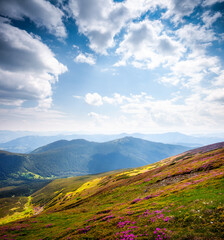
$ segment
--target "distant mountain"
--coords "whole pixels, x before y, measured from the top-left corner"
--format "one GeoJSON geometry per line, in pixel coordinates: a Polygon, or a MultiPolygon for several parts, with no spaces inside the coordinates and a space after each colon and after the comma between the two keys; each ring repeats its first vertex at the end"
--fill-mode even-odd
{"type": "MultiPolygon", "coordinates": [[[[18,138],[20,138],[28,136],[53,136],[62,135],[62,133],[60,132],[51,131],[45,132],[41,132],[23,131],[14,131],[4,130],[0,130],[0,143],[5,143],[14,140],[18,138]]],[[[63,135],[65,135],[64,132],[63,135]]]]}
{"type": "Polygon", "coordinates": [[[75,134],[71,135],[65,135],[45,136],[26,136],[20,137],[4,143],[0,143],[0,149],[6,151],[18,153],[29,153],[37,148],[51,143],[60,140],[84,139],[88,141],[102,142],[109,141],[119,138],[127,136],[127,134],[111,135],[100,135],[102,134],[96,135],[82,135],[75,134]]]}
{"type": "Polygon", "coordinates": [[[64,138],[64,136],[58,135],[56,136],[28,136],[17,138],[8,142],[0,144],[0,149],[3,150],[11,152],[20,153],[28,153],[39,147],[50,143],[64,138]]]}
{"type": "Polygon", "coordinates": [[[194,148],[211,144],[224,141],[224,137],[214,137],[208,135],[198,137],[184,134],[177,132],[167,132],[169,133],[157,134],[142,134],[136,133],[132,135],[135,137],[156,142],[160,142],[164,143],[181,145],[190,147],[194,147],[194,148]]]}
{"type": "Polygon", "coordinates": [[[125,137],[125,138],[103,143],[89,142],[85,140],[71,140],[73,141],[62,140],[55,142],[37,149],[30,154],[16,154],[0,151],[0,179],[14,178],[19,179],[30,178],[34,178],[38,179],[55,176],[56,177],[62,177],[75,175],[92,174],[124,168],[130,168],[142,166],[185,151],[190,149],[182,146],[157,143],[131,137],[125,137]]]}
{"type": "Polygon", "coordinates": [[[12,131],[0,130],[0,143],[5,143],[14,139],[25,136],[30,135],[29,132],[21,131],[12,131]]]}
{"type": "MultiPolygon", "coordinates": [[[[115,135],[105,135],[101,134],[87,135],[78,134],[68,135],[42,136],[28,136],[20,137],[10,141],[4,143],[0,143],[0,149],[6,151],[20,153],[28,153],[44,145],[49,144],[55,141],[61,140],[84,139],[88,141],[101,142],[111,141],[117,139],[130,136],[137,138],[139,138],[150,141],[164,143],[169,144],[180,145],[194,148],[218,142],[224,141],[224,135],[220,135],[219,137],[213,137],[209,135],[202,136],[198,137],[187,135],[176,132],[169,132],[171,133],[155,134],[144,134],[138,133],[128,134],[124,133],[115,135]]],[[[1,130],[0,133],[1,135],[1,130]]]]}

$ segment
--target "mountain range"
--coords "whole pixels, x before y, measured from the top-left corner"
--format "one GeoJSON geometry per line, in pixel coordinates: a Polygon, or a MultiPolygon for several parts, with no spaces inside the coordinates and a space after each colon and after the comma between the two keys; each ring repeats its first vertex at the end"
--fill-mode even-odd
{"type": "Polygon", "coordinates": [[[29,153],[37,148],[55,141],[62,140],[84,139],[88,141],[101,142],[111,141],[117,139],[129,136],[155,142],[157,142],[169,144],[180,145],[189,147],[194,148],[214,143],[224,141],[224,135],[221,134],[216,136],[212,136],[208,135],[197,137],[176,132],[165,133],[161,134],[144,134],[138,133],[128,134],[124,133],[115,135],[109,135],[97,134],[93,135],[81,134],[72,134],[68,135],[60,134],[49,136],[31,135],[35,133],[24,132],[25,136],[21,136],[23,132],[16,132],[14,136],[12,132],[8,135],[12,138],[10,141],[4,141],[11,138],[6,138],[6,132],[0,130],[0,149],[6,151],[18,153],[29,153]],[[12,136],[18,137],[20,133],[20,137],[13,139],[12,136]]]}
{"type": "Polygon", "coordinates": [[[2,151],[0,151],[0,179],[6,179],[11,178],[18,179],[22,179],[26,178],[31,179],[37,179],[57,177],[62,177],[87,174],[93,174],[124,168],[129,168],[142,166],[185,151],[190,149],[182,146],[157,143],[131,137],[126,137],[124,138],[103,143],[90,142],[82,139],[69,141],[65,140],[57,141],[39,148],[28,154],[19,154],[2,151]]]}

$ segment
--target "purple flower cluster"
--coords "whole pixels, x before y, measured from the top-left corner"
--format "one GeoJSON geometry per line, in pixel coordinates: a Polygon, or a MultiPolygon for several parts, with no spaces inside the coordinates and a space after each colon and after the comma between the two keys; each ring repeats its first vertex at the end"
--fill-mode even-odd
{"type": "Polygon", "coordinates": [[[83,234],[88,232],[89,231],[90,231],[91,226],[87,226],[87,227],[79,229],[77,229],[77,231],[79,234],[83,234]]]}
{"type": "Polygon", "coordinates": [[[130,230],[126,230],[128,231],[119,232],[121,233],[117,232],[115,235],[117,240],[118,239],[120,238],[121,240],[132,240],[137,239],[137,235],[134,235],[133,232],[132,234],[130,230]],[[118,236],[119,238],[117,238],[118,236]]]}
{"type": "Polygon", "coordinates": [[[44,227],[49,228],[53,226],[53,224],[48,224],[44,227]]]}
{"type": "Polygon", "coordinates": [[[134,199],[131,203],[132,204],[134,204],[142,200],[143,199],[138,198],[134,199]]]}
{"type": "Polygon", "coordinates": [[[132,221],[127,221],[129,220],[122,222],[120,221],[117,226],[120,228],[124,228],[123,227],[130,224],[131,222],[132,221]]]}
{"type": "MultiPolygon", "coordinates": [[[[120,221],[117,226],[118,228],[122,228],[126,226],[127,225],[132,225],[136,224],[136,221],[132,222],[128,220],[122,222],[120,221]]],[[[139,228],[136,226],[130,226],[132,227],[128,227],[134,229],[135,228],[139,228]]]]}
{"type": "Polygon", "coordinates": [[[163,229],[157,228],[156,229],[154,232],[154,233],[156,236],[156,240],[161,240],[171,238],[167,236],[166,237],[166,232],[167,232],[166,228],[163,229]]]}
{"type": "Polygon", "coordinates": [[[116,217],[112,214],[107,216],[106,216],[101,220],[104,221],[108,221],[108,223],[110,219],[114,218],[116,217]]]}
{"type": "MultiPolygon", "coordinates": [[[[165,216],[163,212],[165,212],[165,209],[158,210],[152,211],[151,212],[147,209],[142,215],[139,215],[139,218],[145,217],[143,218],[150,217],[149,220],[150,222],[154,222],[159,219],[164,220],[162,221],[167,222],[171,220],[172,218],[168,216],[165,216]]],[[[167,212],[169,212],[168,210],[167,212]]]]}
{"type": "Polygon", "coordinates": [[[152,196],[151,194],[147,196],[143,199],[146,200],[147,200],[153,197],[152,196]]]}

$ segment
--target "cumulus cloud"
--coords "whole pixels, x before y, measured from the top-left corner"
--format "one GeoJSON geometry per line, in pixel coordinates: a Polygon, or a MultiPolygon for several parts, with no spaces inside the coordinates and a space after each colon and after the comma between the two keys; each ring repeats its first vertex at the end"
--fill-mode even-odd
{"type": "Polygon", "coordinates": [[[203,55],[199,56],[194,56],[193,58],[190,56],[186,59],[178,62],[170,68],[170,73],[160,79],[161,82],[166,84],[179,85],[186,88],[190,89],[194,91],[201,91],[203,85],[206,83],[207,87],[209,85],[219,86],[222,85],[223,78],[222,73],[220,62],[218,57],[214,57],[203,55]]]}
{"type": "Polygon", "coordinates": [[[97,93],[87,93],[85,96],[85,102],[90,105],[98,106],[103,105],[102,97],[97,93]]]}
{"type": "Polygon", "coordinates": [[[42,43],[40,39],[30,35],[25,31],[12,26],[7,23],[1,22],[0,25],[0,73],[1,99],[13,102],[19,100],[20,102],[28,100],[34,100],[39,102],[39,106],[45,107],[49,107],[51,103],[52,90],[51,85],[58,80],[59,75],[67,71],[67,67],[65,66],[56,59],[53,53],[46,45],[42,43]]]}
{"type": "MultiPolygon", "coordinates": [[[[124,96],[118,93],[115,93],[111,96],[101,96],[100,94],[96,93],[87,93],[84,98],[85,102],[91,105],[99,106],[105,104],[117,105],[121,105],[125,103],[125,102],[132,103],[138,102],[147,95],[145,94],[147,93],[143,92],[140,94],[136,95],[130,94],[130,97],[124,96]]],[[[79,99],[83,99],[83,97],[79,96],[72,96],[75,98],[79,99]]],[[[148,98],[148,97],[149,96],[145,97],[148,98]]]]}
{"type": "Polygon", "coordinates": [[[125,113],[130,115],[130,118],[136,118],[139,124],[143,124],[144,121],[154,122],[156,124],[163,126],[187,127],[191,126],[193,128],[200,128],[200,124],[203,123],[206,128],[211,127],[220,127],[223,122],[224,117],[223,96],[223,91],[216,89],[214,89],[207,92],[191,94],[187,98],[180,101],[176,97],[168,99],[162,100],[144,97],[138,102],[128,103],[121,105],[121,110],[125,113]]]}
{"type": "Polygon", "coordinates": [[[202,55],[203,56],[199,56],[192,58],[189,57],[188,59],[181,61],[180,61],[171,67],[172,73],[172,77],[179,78],[181,84],[182,84],[189,87],[193,87],[198,85],[201,81],[207,79],[208,75],[213,73],[215,74],[214,70],[214,66],[218,66],[219,64],[219,59],[216,57],[210,57],[202,55]]]}
{"type": "MultiPolygon", "coordinates": [[[[207,55],[207,51],[208,47],[212,45],[214,41],[218,39],[213,29],[210,28],[214,21],[215,21],[219,18],[219,14],[210,15],[210,12],[204,12],[206,13],[202,16],[202,20],[206,21],[208,18],[208,22],[203,25],[196,25],[191,23],[185,25],[174,32],[174,33],[186,50],[186,51],[182,58],[177,61],[169,66],[170,73],[160,78],[160,82],[167,84],[177,85],[180,84],[184,87],[189,87],[193,89],[197,89],[201,87],[202,82],[207,81],[207,84],[212,83],[213,79],[218,79],[216,76],[221,74],[221,63],[219,57],[215,56],[207,55]]],[[[219,77],[219,83],[221,81],[219,77]]],[[[218,83],[218,80],[215,81],[218,83]]]]}
{"type": "MultiPolygon", "coordinates": [[[[88,37],[90,48],[96,52],[102,54],[107,54],[108,49],[116,46],[115,36],[119,36],[122,29],[125,29],[132,21],[137,19],[140,20],[143,15],[149,11],[152,13],[160,8],[164,12],[162,16],[163,19],[169,19],[175,22],[176,24],[182,22],[185,16],[189,16],[194,12],[195,8],[201,4],[202,0],[189,0],[187,1],[171,0],[164,1],[160,0],[142,0],[140,1],[132,0],[120,2],[115,2],[112,0],[100,0],[96,1],[88,0],[69,0],[69,7],[79,29],[79,32],[88,37]]],[[[203,2],[204,5],[210,5],[216,2],[220,2],[223,0],[208,0],[203,2]]],[[[218,12],[214,16],[210,17],[210,24],[216,20],[219,16],[218,12]]],[[[166,39],[161,42],[161,47],[171,43],[166,39]]],[[[139,33],[139,38],[144,32],[143,28],[139,33]]],[[[125,61],[120,61],[119,65],[125,65],[125,61]]],[[[135,64],[140,66],[139,61],[135,64]]]]}
{"type": "Polygon", "coordinates": [[[216,22],[218,18],[222,17],[222,14],[220,12],[216,12],[213,16],[210,11],[207,11],[203,13],[202,18],[202,19],[204,23],[206,28],[210,28],[213,24],[214,23],[216,22]]]}
{"type": "Polygon", "coordinates": [[[20,1],[16,0],[1,0],[0,3],[0,14],[3,16],[11,18],[17,20],[22,20],[26,17],[30,19],[32,21],[39,27],[46,27],[50,33],[55,35],[58,37],[63,38],[67,35],[65,27],[62,20],[64,13],[58,8],[53,5],[48,1],[42,0],[24,0],[20,1]]]}
{"type": "Polygon", "coordinates": [[[96,60],[92,54],[89,54],[85,53],[87,54],[81,53],[80,52],[78,56],[75,56],[77,57],[73,60],[77,63],[86,63],[90,65],[94,65],[96,62],[96,60]]]}
{"type": "Polygon", "coordinates": [[[179,21],[181,21],[184,16],[188,16],[192,14],[196,6],[198,6],[201,2],[201,0],[190,0],[184,1],[174,0],[170,0],[166,2],[167,6],[167,10],[164,14],[163,16],[164,18],[168,18],[172,17],[172,20],[177,23],[179,21]]]}
{"type": "Polygon", "coordinates": [[[88,37],[90,43],[89,47],[96,52],[102,54],[107,54],[107,49],[115,46],[115,42],[114,38],[128,22],[135,18],[139,17],[150,9],[155,9],[158,4],[163,5],[162,1],[152,1],[144,0],[140,1],[132,0],[121,2],[115,2],[112,0],[99,0],[95,1],[89,0],[69,0],[69,6],[75,19],[81,33],[88,37]]]}
{"type": "Polygon", "coordinates": [[[117,93],[115,93],[114,92],[113,97],[109,97],[107,96],[103,97],[103,101],[106,103],[111,104],[122,104],[123,102],[123,101],[127,99],[126,97],[122,96],[119,94],[117,93]]]}
{"type": "Polygon", "coordinates": [[[121,60],[114,65],[119,66],[125,65],[129,62],[136,67],[153,69],[157,67],[161,64],[165,65],[169,65],[174,62],[178,61],[185,51],[185,49],[181,43],[166,34],[164,31],[162,23],[159,21],[155,21],[143,20],[145,21],[135,23],[131,23],[126,34],[125,34],[124,39],[120,44],[116,51],[117,54],[121,56],[121,60]]]}
{"type": "MultiPolygon", "coordinates": [[[[150,95],[145,93],[135,94],[131,94],[127,96],[119,94],[119,98],[123,99],[120,103],[116,105],[120,111],[117,111],[116,117],[110,114],[110,117],[93,112],[89,113],[88,116],[93,118],[96,122],[100,123],[102,128],[107,126],[111,126],[112,122],[115,128],[124,129],[132,129],[137,131],[153,128],[181,129],[185,128],[186,129],[191,128],[191,132],[193,129],[198,130],[210,128],[219,128],[223,125],[224,111],[223,99],[224,101],[223,89],[209,89],[201,88],[201,91],[196,93],[190,94],[185,98],[179,95],[165,99],[155,99],[150,95]]],[[[109,98],[110,99],[115,99],[115,97],[104,96],[103,99],[109,98]]],[[[111,100],[110,104],[115,104],[111,100]]]]}
{"type": "Polygon", "coordinates": [[[207,29],[206,26],[195,25],[191,23],[186,25],[176,31],[175,33],[189,48],[194,49],[206,47],[213,41],[217,40],[217,38],[215,35],[214,31],[211,29],[207,29]]]}
{"type": "MultiPolygon", "coordinates": [[[[119,27],[119,21],[118,16],[113,20],[115,21],[110,21],[109,16],[113,10],[114,6],[113,1],[103,0],[96,1],[86,0],[71,0],[69,5],[73,14],[73,16],[76,20],[80,32],[84,34],[89,38],[90,42],[90,47],[95,51],[101,53],[106,54],[106,49],[114,45],[113,37],[115,33],[119,27]]],[[[123,19],[121,15],[120,20],[123,19]]]]}

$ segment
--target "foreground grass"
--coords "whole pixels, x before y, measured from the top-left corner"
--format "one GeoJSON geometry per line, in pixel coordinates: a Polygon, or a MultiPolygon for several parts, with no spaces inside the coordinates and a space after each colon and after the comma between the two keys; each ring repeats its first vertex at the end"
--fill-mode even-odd
{"type": "Polygon", "coordinates": [[[38,215],[5,225],[0,227],[0,238],[5,239],[124,239],[130,240],[135,239],[192,239],[196,240],[205,239],[224,239],[224,167],[224,148],[197,153],[184,154],[174,158],[170,158],[155,164],[133,170],[127,170],[122,173],[110,173],[80,178],[54,181],[43,189],[33,195],[33,204],[45,205],[45,211],[38,215]]]}

